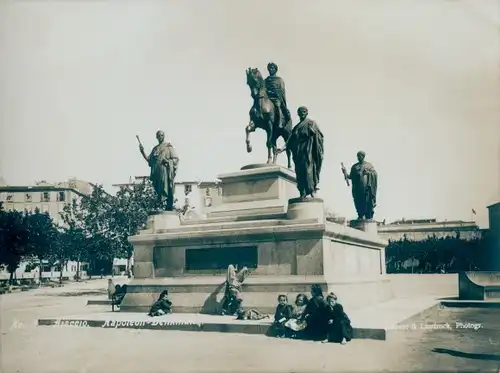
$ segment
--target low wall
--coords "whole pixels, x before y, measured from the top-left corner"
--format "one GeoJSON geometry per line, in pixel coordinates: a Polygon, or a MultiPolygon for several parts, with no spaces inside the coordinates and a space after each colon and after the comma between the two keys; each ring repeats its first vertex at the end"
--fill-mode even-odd
{"type": "Polygon", "coordinates": [[[403,298],[415,296],[439,296],[454,297],[458,296],[458,274],[388,274],[387,276],[391,281],[393,296],[397,298],[403,298]]]}

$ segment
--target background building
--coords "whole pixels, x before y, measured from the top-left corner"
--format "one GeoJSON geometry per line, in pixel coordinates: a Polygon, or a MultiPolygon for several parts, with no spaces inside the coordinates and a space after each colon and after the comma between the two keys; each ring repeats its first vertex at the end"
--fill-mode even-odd
{"type": "Polygon", "coordinates": [[[53,219],[57,224],[63,224],[60,215],[65,205],[74,199],[91,193],[92,189],[92,184],[87,182],[75,179],[70,179],[69,181],[53,184],[48,183],[45,181],[41,181],[32,186],[14,186],[6,185],[0,186],[0,201],[2,201],[5,210],[28,211],[34,211],[38,208],[42,212],[48,212],[53,219]]]}
{"type": "MultiPolygon", "coordinates": [[[[74,199],[79,198],[92,192],[93,184],[77,179],[71,179],[67,181],[53,184],[44,181],[36,182],[35,185],[16,186],[8,185],[0,185],[0,199],[5,210],[26,211],[34,211],[38,208],[41,212],[47,212],[53,219],[56,224],[63,225],[62,219],[60,215],[65,205],[74,199]]],[[[51,266],[47,263],[42,263],[42,268],[33,268],[26,262],[22,262],[15,273],[15,278],[19,279],[26,278],[38,278],[40,269],[42,272],[42,277],[46,278],[59,277],[60,269],[58,265],[51,266]]],[[[63,272],[63,277],[73,278],[77,272],[77,262],[69,261],[62,270],[63,272]]],[[[0,272],[0,279],[4,279],[9,278],[9,274],[5,269],[0,272]]],[[[86,264],[81,262],[80,269],[81,274],[85,275],[86,264]]]]}
{"type": "MultiPolygon", "coordinates": [[[[222,190],[218,181],[179,181],[175,183],[175,198],[177,199],[176,206],[177,208],[181,208],[185,205],[186,195],[188,196],[190,205],[194,208],[197,215],[203,217],[215,207],[221,204],[222,200],[222,190]]],[[[141,183],[149,178],[146,176],[137,176],[132,179],[132,177],[130,178],[128,183],[116,184],[112,185],[115,187],[130,187],[137,183],[141,183]]]]}
{"type": "Polygon", "coordinates": [[[397,241],[405,237],[409,240],[419,241],[435,235],[437,237],[455,236],[459,234],[461,239],[471,239],[481,237],[483,230],[473,221],[467,222],[458,220],[454,221],[443,221],[439,222],[434,219],[417,219],[409,220],[403,219],[387,224],[383,223],[378,223],[378,233],[382,238],[397,241]]]}

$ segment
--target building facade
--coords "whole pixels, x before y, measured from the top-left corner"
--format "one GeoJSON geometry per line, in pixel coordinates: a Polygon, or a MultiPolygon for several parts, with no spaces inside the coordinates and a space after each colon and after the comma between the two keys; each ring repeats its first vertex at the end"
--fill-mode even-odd
{"type": "MultiPolygon", "coordinates": [[[[222,200],[222,192],[220,184],[218,181],[179,181],[175,183],[175,189],[176,207],[181,208],[188,203],[191,208],[194,208],[195,213],[201,218],[205,217],[213,208],[221,204],[222,200]]],[[[130,187],[137,183],[141,183],[150,178],[146,176],[136,176],[133,180],[131,177],[128,183],[116,184],[112,185],[115,187],[130,187]]]]}
{"type": "Polygon", "coordinates": [[[60,214],[65,205],[74,199],[91,193],[92,189],[92,184],[79,180],[73,179],[65,182],[54,184],[50,184],[44,181],[38,182],[33,186],[10,186],[8,185],[0,186],[0,199],[3,203],[4,210],[26,211],[25,210],[33,212],[38,208],[43,213],[48,213],[53,219],[56,224],[63,224],[60,214]]]}
{"type": "Polygon", "coordinates": [[[390,223],[391,224],[378,223],[378,233],[382,238],[394,241],[400,240],[405,238],[409,240],[418,241],[424,240],[431,236],[442,237],[452,236],[456,237],[458,233],[461,239],[473,239],[481,237],[483,231],[475,222],[453,221],[443,221],[439,222],[435,219],[420,219],[418,220],[401,220],[390,223]]]}
{"type": "MultiPolygon", "coordinates": [[[[33,185],[22,186],[0,185],[0,201],[5,210],[24,211],[29,211],[34,212],[37,208],[43,213],[48,213],[52,218],[55,224],[63,226],[63,221],[60,215],[65,205],[73,200],[92,193],[93,184],[87,182],[75,179],[71,179],[67,181],[53,184],[42,181],[38,182],[33,185]]],[[[28,262],[22,262],[14,274],[14,278],[21,279],[34,279],[39,278],[39,272],[41,269],[43,278],[58,278],[61,270],[58,265],[54,266],[50,266],[46,263],[42,263],[42,268],[37,267],[35,268],[31,267],[28,262]]],[[[62,269],[64,278],[72,278],[76,275],[79,263],[70,261],[62,269]]],[[[8,279],[10,275],[5,269],[0,272],[0,280],[8,279]]],[[[81,263],[80,268],[81,275],[85,275],[85,271],[86,267],[85,263],[81,263]]]]}

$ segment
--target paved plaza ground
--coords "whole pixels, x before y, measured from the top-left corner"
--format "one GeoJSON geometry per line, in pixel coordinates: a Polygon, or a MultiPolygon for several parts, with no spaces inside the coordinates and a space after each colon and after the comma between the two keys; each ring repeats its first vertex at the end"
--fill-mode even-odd
{"type": "Polygon", "coordinates": [[[380,372],[467,371],[498,372],[500,367],[500,309],[438,309],[435,313],[411,320],[417,326],[416,330],[402,331],[388,341],[354,340],[346,346],[289,340],[280,340],[258,335],[247,335],[193,332],[87,328],[51,327],[36,327],[37,318],[69,315],[95,312],[95,308],[86,305],[87,301],[103,295],[107,280],[95,280],[82,284],[70,284],[63,288],[35,290],[0,296],[1,328],[1,373],[69,372],[87,373],[96,372],[248,372],[252,371],[269,372],[380,372]],[[440,325],[450,323],[451,329],[444,330],[421,329],[420,325],[440,325]],[[456,322],[480,324],[480,329],[459,329],[455,327],[456,322]]]}

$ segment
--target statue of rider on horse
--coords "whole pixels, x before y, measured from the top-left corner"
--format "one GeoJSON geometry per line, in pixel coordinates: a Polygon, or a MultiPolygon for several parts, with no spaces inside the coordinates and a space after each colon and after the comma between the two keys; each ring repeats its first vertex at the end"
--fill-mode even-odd
{"type": "MultiPolygon", "coordinates": [[[[268,164],[276,164],[278,152],[276,143],[278,138],[282,137],[286,143],[292,132],[292,124],[290,112],[287,107],[285,85],[283,79],[277,76],[278,66],[272,62],[267,65],[269,76],[264,80],[259,70],[255,68],[250,68],[246,71],[247,77],[247,84],[250,88],[252,97],[254,101],[250,113],[250,121],[246,128],[246,136],[247,152],[251,152],[252,148],[250,141],[250,134],[258,128],[265,130],[267,134],[266,145],[268,149],[268,164]]],[[[291,153],[286,149],[288,163],[288,167],[291,168],[291,153]]]]}

